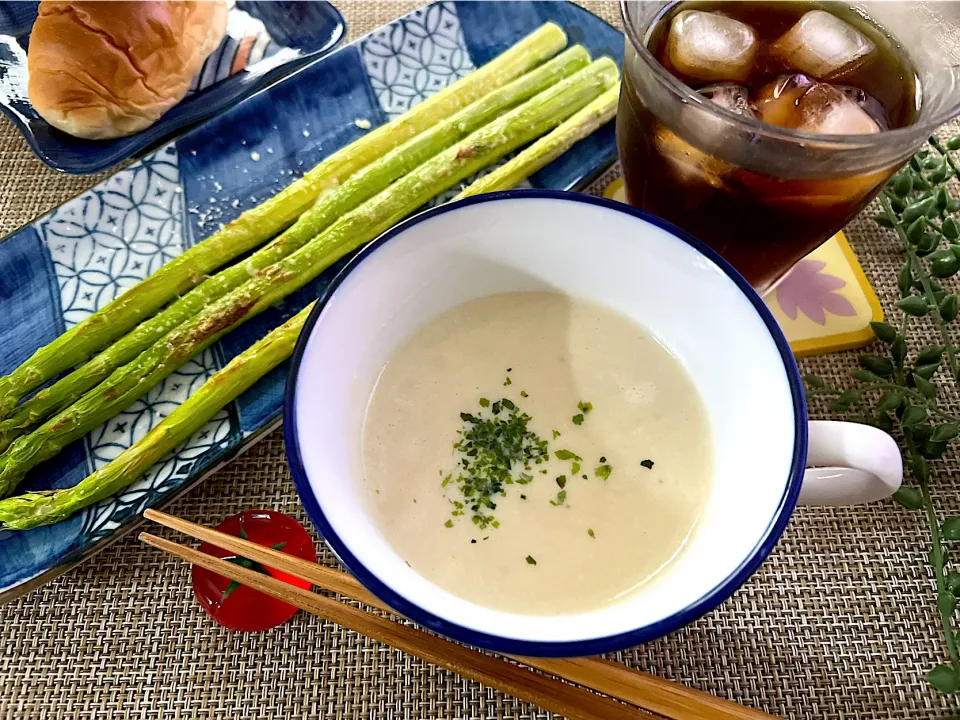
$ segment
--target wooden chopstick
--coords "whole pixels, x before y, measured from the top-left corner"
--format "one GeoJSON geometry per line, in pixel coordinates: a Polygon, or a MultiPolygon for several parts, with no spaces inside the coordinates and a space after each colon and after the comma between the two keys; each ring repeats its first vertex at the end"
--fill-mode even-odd
{"type": "Polygon", "coordinates": [[[518,661],[604,694],[675,720],[778,720],[774,716],[657,676],[630,669],[624,665],[597,657],[566,658],[539,658],[515,657],[518,661]]]}
{"type": "Polygon", "coordinates": [[[461,645],[376,615],[366,611],[288,584],[282,581],[149,533],[141,533],[139,539],[149,545],[295,606],[313,614],[467,678],[480,682],[559,714],[578,720],[653,720],[656,716],[637,708],[619,703],[609,698],[473,650],[461,645]]]}
{"type": "Polygon", "coordinates": [[[275,569],[289,573],[316,585],[370,606],[393,613],[395,611],[370,592],[351,575],[231,535],[152,509],[147,509],[144,513],[145,518],[199,540],[204,541],[275,569]]]}
{"type": "MultiPolygon", "coordinates": [[[[647,673],[632,670],[620,664],[598,658],[581,658],[561,659],[516,657],[519,662],[640,708],[674,720],[772,720],[773,716],[647,673]]],[[[164,526],[304,579],[318,586],[370,606],[393,613],[397,613],[367,590],[351,575],[329,568],[154,510],[146,510],[143,516],[164,526]]],[[[485,658],[490,657],[479,653],[473,654],[485,658]]],[[[233,569],[237,565],[224,563],[233,569]]],[[[266,577],[255,573],[258,578],[266,577]]]]}

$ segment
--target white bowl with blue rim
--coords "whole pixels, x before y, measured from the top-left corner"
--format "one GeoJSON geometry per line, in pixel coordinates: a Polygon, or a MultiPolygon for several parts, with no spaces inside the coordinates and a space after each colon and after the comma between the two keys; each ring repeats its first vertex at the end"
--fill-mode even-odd
{"type": "Polygon", "coordinates": [[[798,501],[820,504],[869,502],[890,495],[899,487],[903,467],[895,441],[873,427],[835,422],[808,422],[800,376],[785,338],[756,293],[722,258],[691,236],[664,221],[627,206],[584,195],[551,191],[513,191],[475,197],[421,213],[378,238],[347,266],[319,300],[300,338],[288,383],[285,411],[287,449],[297,487],[307,512],[334,553],[367,588],[403,615],[445,636],[494,651],[531,656],[581,656],[613,651],[664,636],[720,605],[755,571],[781,536],[798,501]],[[385,539],[367,511],[361,488],[361,432],[366,403],[379,372],[398,346],[423,323],[465,301],[495,293],[526,290],[555,290],[610,306],[649,329],[688,371],[703,397],[715,444],[715,476],[705,508],[685,549],[650,583],[617,603],[574,615],[536,616],[489,609],[455,596],[412,570],[385,539]]]}

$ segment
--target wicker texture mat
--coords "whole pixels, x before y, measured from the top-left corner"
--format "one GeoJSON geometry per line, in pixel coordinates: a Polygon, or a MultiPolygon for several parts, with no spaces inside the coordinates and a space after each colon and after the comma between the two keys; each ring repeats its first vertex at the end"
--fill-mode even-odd
{"type": "MultiPolygon", "coordinates": [[[[301,613],[286,626],[261,634],[234,634],[210,622],[191,598],[188,569],[130,538],[118,542],[93,560],[23,598],[0,608],[0,718],[104,718],[311,717],[338,718],[546,718],[535,708],[301,613]]],[[[957,705],[928,688],[921,678],[944,655],[934,613],[932,576],[925,562],[928,535],[919,513],[905,511],[889,502],[857,509],[798,510],[783,538],[763,567],[722,607],[669,638],[623,653],[619,659],[630,665],[790,718],[926,718],[952,714],[957,705]]],[[[286,465],[281,433],[277,432],[173,506],[172,513],[209,525],[245,508],[272,508],[294,515],[308,527],[286,465]]],[[[8,231],[95,183],[99,177],[71,178],[44,169],[9,124],[0,120],[0,231],[8,231]]],[[[886,309],[892,308],[899,257],[895,239],[866,220],[857,220],[846,231],[886,309]]],[[[415,7],[414,3],[340,3],[355,37],[415,7]]],[[[960,465],[955,458],[937,464],[938,504],[944,514],[960,514],[960,465]]],[[[857,361],[854,352],[803,361],[803,368],[841,386],[857,361]]],[[[607,2],[586,5],[610,21],[619,22],[617,5],[607,2]]],[[[948,398],[952,411],[960,411],[960,396],[948,398]]]]}

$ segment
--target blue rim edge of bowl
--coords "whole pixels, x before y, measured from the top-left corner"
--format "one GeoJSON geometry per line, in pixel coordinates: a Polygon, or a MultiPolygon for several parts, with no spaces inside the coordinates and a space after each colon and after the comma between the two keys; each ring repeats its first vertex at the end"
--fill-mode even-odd
{"type": "Polygon", "coordinates": [[[341,48],[348,34],[347,24],[342,14],[330,1],[326,3],[334,15],[339,32],[326,46],[273,67],[262,73],[253,73],[254,64],[184,100],[205,98],[208,102],[183,105],[183,100],[171,109],[179,109],[183,114],[169,126],[164,124],[164,115],[150,126],[134,134],[109,141],[105,153],[99,147],[84,162],[71,166],[61,164],[39,144],[30,122],[4,104],[0,104],[0,110],[18,130],[37,158],[50,169],[70,175],[87,175],[106,171],[127,160],[138,160],[226,111],[232,107],[322,60],[341,48]]]}
{"type": "Polygon", "coordinates": [[[788,343],[772,315],[745,279],[714,251],[693,236],[659,217],[618,202],[583,194],[556,190],[510,190],[476,196],[442,205],[413,216],[384,233],[362,249],[334,279],[320,296],[301,333],[293,355],[286,386],[284,405],[284,437],[288,459],[298,493],[307,513],[329,547],[353,575],[369,590],[402,615],[433,631],[466,644],[500,653],[536,657],[569,657],[598,655],[645,643],[666,636],[713,610],[733,594],[765,560],[785,530],[797,502],[803,474],[807,448],[807,412],[800,374],[788,343]],[[634,630],[593,639],[572,641],[529,641],[495,635],[468,628],[437,616],[404,598],[382,582],[357,559],[333,530],[312,491],[301,458],[295,414],[296,386],[303,354],[314,327],[326,304],[346,277],[384,244],[418,223],[465,206],[499,200],[533,198],[580,202],[631,215],[664,230],[693,247],[719,267],[738,287],[752,304],[769,330],[783,361],[794,405],[795,439],[790,474],[779,504],[761,539],[742,563],[727,578],[708,593],[681,610],[659,621],[634,630]]]}

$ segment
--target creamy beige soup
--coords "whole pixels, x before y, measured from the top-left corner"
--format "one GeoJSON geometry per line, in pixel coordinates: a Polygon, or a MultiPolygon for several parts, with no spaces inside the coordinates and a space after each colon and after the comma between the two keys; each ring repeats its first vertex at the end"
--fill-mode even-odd
{"type": "Polygon", "coordinates": [[[592,610],[619,599],[647,583],[681,551],[694,526],[711,485],[713,446],[701,398],[682,366],[646,330],[611,309],[556,293],[527,292],[492,295],[460,305],[421,326],[396,352],[378,378],[366,412],[362,442],[364,495],[383,535],[412,568],[451,593],[484,606],[523,614],[550,615],[592,610]]]}

